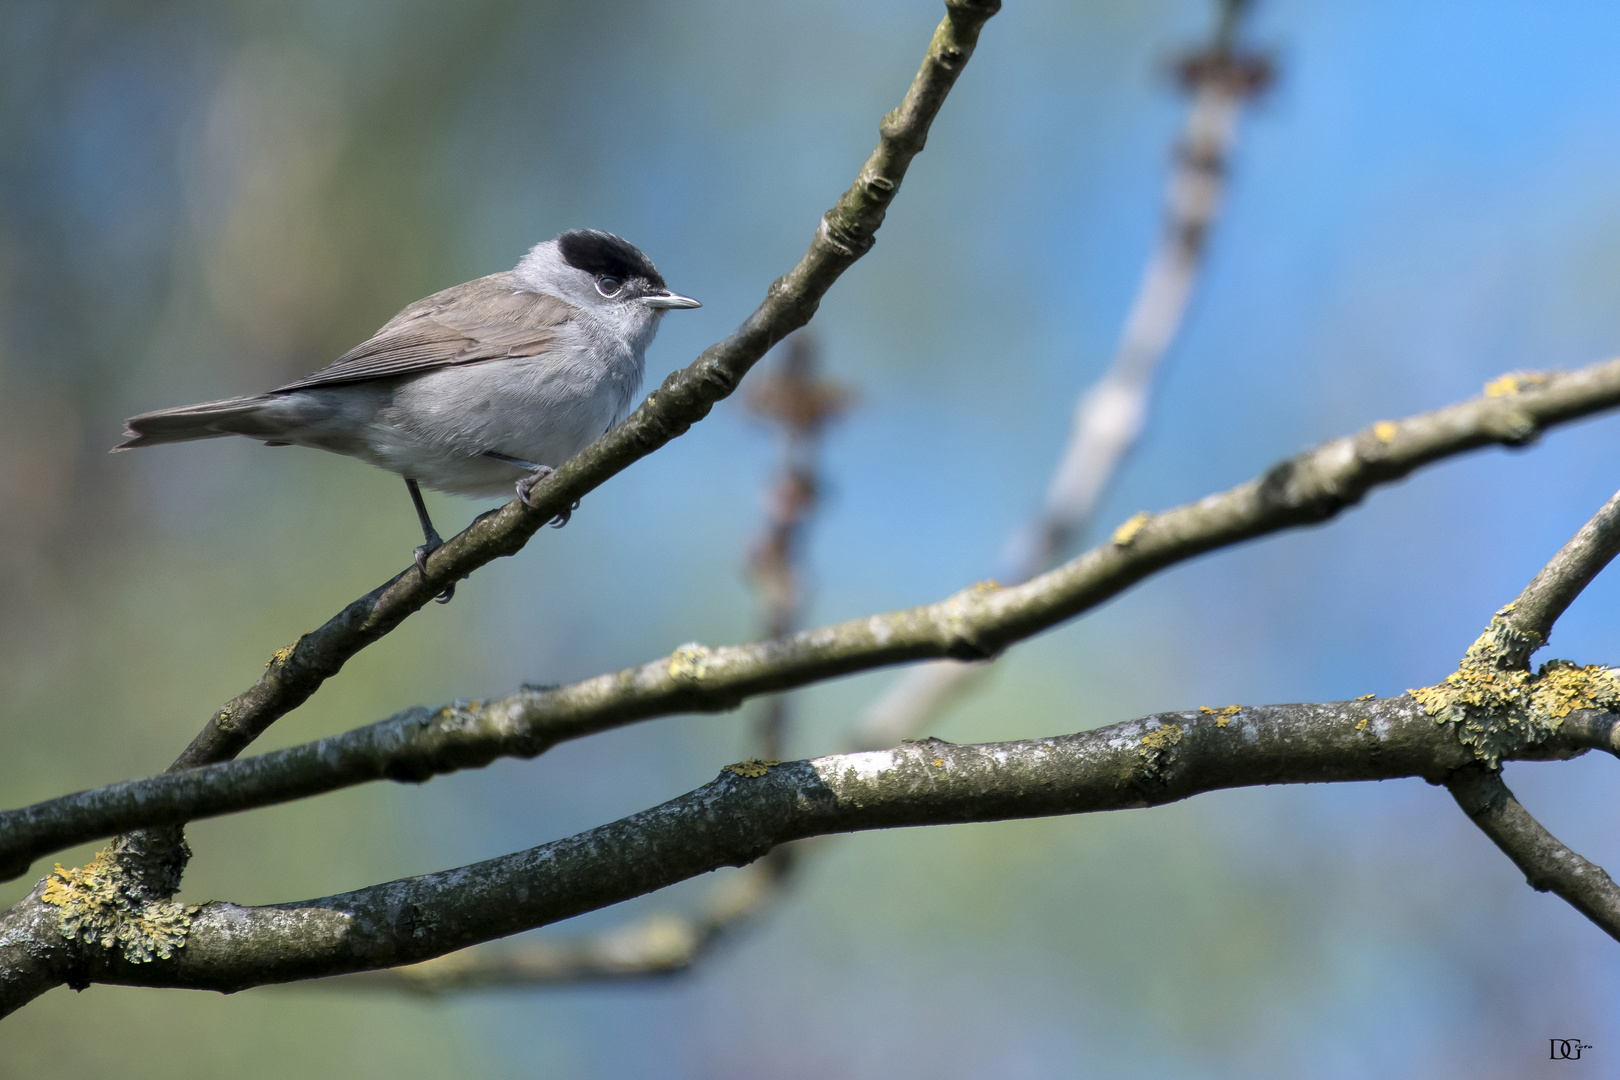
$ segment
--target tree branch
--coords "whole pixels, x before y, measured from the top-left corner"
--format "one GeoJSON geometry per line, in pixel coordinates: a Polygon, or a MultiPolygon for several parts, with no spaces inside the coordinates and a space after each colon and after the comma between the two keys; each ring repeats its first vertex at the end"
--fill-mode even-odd
{"type": "Polygon", "coordinates": [[[276,653],[257,683],[221,708],[171,767],[181,769],[234,758],[273,722],[301,704],[354,654],[382,637],[443,590],[494,559],[516,553],[545,524],[570,510],[583,496],[634,462],[681,435],[731,392],[755,362],[788,333],[809,321],[826,291],[870,247],[913,158],[923,149],[930,125],[972,53],[982,26],[1000,8],[1000,0],[946,0],[947,15],[936,30],[920,69],[899,106],[880,121],[880,142],[852,186],[823,217],[809,249],[797,265],[769,287],[765,300],[727,339],[708,348],[689,367],[671,374],[626,421],[561,466],[532,492],[532,506],[517,500],[478,520],[428,557],[425,573],[411,568],[351,604],[326,624],[276,653]]]}
{"type": "Polygon", "coordinates": [[[334,976],[319,983],[322,988],[400,990],[427,996],[477,989],[569,985],[673,975],[690,969],[730,935],[753,920],[767,904],[779,896],[801,862],[800,849],[814,840],[781,845],[710,889],[694,914],[659,912],[605,932],[569,938],[547,938],[507,947],[489,945],[449,953],[419,963],[334,976]]]}
{"type": "Polygon", "coordinates": [[[1017,587],[974,586],[935,604],[804,631],[776,641],[714,648],[690,644],[659,660],[562,687],[529,689],[493,702],[459,702],[441,708],[413,707],[375,725],[267,754],[115,784],[0,813],[0,876],[17,877],[39,855],[130,828],[165,825],[287,801],[373,780],[423,781],[432,775],[485,765],[501,756],[534,757],[555,744],[653,717],[729,710],[749,697],[900,662],[937,657],[986,657],[1105,601],[1152,573],[1208,551],[1277,531],[1329,519],[1377,485],[1400,479],[1424,464],[1495,442],[1521,446],[1546,427],[1620,405],[1620,359],[1550,376],[1510,396],[1486,396],[1399,421],[1386,421],[1279,463],[1262,476],[1197,502],[1125,522],[1109,542],[1017,587]]]}
{"type": "Polygon", "coordinates": [[[1595,577],[1620,551],[1620,492],[1617,492],[1563,547],[1498,617],[1529,650],[1521,652],[1518,647],[1502,659],[1510,666],[1528,666],[1528,656],[1547,642],[1554,622],[1595,577]]]}
{"type": "Polygon", "coordinates": [[[1584,859],[1555,838],[1518,802],[1498,773],[1480,764],[1458,771],[1446,784],[1464,813],[1524,872],[1528,885],[1540,892],[1550,891],[1564,899],[1612,937],[1620,941],[1620,890],[1603,868],[1584,859]]]}
{"type": "MultiPolygon", "coordinates": [[[[213,902],[190,912],[183,948],[136,963],[118,949],[79,948],[72,956],[81,981],[223,990],[406,964],[594,910],[725,866],[748,864],[782,843],[817,835],[884,828],[1068,814],[1160,805],[1212,790],[1261,784],[1332,782],[1421,777],[1440,784],[1474,761],[1469,751],[1405,696],[1377,700],[1167,713],[1063,737],[962,747],[931,739],[890,750],[785,763],[749,777],[729,769],[704,787],[657,807],[566,839],[496,859],[314,900],[255,908],[213,902]]],[[[0,943],[63,967],[64,942],[35,904],[21,905],[0,920],[0,943]]],[[[17,1008],[38,990],[39,978],[0,982],[0,1012],[17,1008]]]]}
{"type": "MultiPolygon", "coordinates": [[[[1431,717],[1455,727],[1460,741],[1471,747],[1479,760],[1452,774],[1445,784],[1470,819],[1525,873],[1528,883],[1538,891],[1554,891],[1610,935],[1620,941],[1620,890],[1605,871],[1563,845],[1518,802],[1500,776],[1501,759],[1545,750],[1546,756],[1561,756],[1592,746],[1616,753],[1614,716],[1582,710],[1574,720],[1570,710],[1578,705],[1620,706],[1620,691],[1614,671],[1553,661],[1531,676],[1528,657],[1547,640],[1554,622],[1620,549],[1620,496],[1618,492],[1545,565],[1514,601],[1499,611],[1445,683],[1411,692],[1431,717]]],[[[1486,390],[1518,383],[1506,376],[1486,390]]]]}

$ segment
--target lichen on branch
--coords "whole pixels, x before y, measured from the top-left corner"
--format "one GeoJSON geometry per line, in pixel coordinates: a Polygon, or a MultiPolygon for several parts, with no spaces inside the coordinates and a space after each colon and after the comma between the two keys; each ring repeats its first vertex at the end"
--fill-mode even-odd
{"type": "Polygon", "coordinates": [[[66,868],[57,863],[40,896],[41,902],[62,909],[57,928],[64,939],[118,952],[127,961],[146,964],[155,958],[168,960],[184,945],[197,907],[150,895],[123,867],[109,845],[84,867],[66,868]]]}
{"type": "Polygon", "coordinates": [[[1565,660],[1549,660],[1534,674],[1509,659],[1527,656],[1540,642],[1511,627],[1504,619],[1512,605],[1495,615],[1486,631],[1469,647],[1457,670],[1437,685],[1409,690],[1427,714],[1439,722],[1456,725],[1455,736],[1491,769],[1499,769],[1503,758],[1550,739],[1570,712],[1577,709],[1612,709],[1620,706],[1620,684],[1612,670],[1601,665],[1581,666],[1565,660]]]}

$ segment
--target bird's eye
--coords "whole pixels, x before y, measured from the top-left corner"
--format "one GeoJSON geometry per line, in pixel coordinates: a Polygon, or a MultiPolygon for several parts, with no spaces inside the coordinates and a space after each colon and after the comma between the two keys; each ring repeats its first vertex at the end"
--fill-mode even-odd
{"type": "Polygon", "coordinates": [[[597,278],[596,285],[599,292],[605,297],[614,297],[623,289],[623,281],[615,277],[605,275],[597,278]]]}

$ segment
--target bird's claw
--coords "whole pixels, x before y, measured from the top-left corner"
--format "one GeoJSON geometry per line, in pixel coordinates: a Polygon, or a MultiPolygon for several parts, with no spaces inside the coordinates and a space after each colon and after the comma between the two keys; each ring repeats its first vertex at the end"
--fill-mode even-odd
{"type": "MultiPolygon", "coordinates": [[[[519,499],[527,506],[532,508],[534,504],[531,498],[534,487],[555,473],[555,469],[548,466],[539,466],[517,482],[516,488],[519,499]]],[[[553,518],[550,523],[555,528],[560,528],[567,524],[571,517],[572,512],[580,503],[576,500],[572,505],[553,518]]]]}
{"type": "Polygon", "coordinates": [[[557,515],[550,523],[551,527],[559,529],[565,526],[571,519],[572,512],[579,507],[580,503],[577,499],[571,506],[567,508],[557,515]]]}
{"type": "MultiPolygon", "coordinates": [[[[426,564],[427,558],[435,551],[443,546],[443,541],[436,532],[431,532],[426,536],[424,544],[414,548],[414,561],[421,575],[425,578],[427,573],[426,564]]],[[[445,604],[453,598],[456,586],[452,583],[434,598],[436,603],[445,604]]]]}
{"type": "Polygon", "coordinates": [[[531,499],[533,488],[538,484],[554,474],[555,469],[549,466],[541,465],[516,482],[516,491],[519,498],[525,505],[530,507],[534,505],[531,499]]]}

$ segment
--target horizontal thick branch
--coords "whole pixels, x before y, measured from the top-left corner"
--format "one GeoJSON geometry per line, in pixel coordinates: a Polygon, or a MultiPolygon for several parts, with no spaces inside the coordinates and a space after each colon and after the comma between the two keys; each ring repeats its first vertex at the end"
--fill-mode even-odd
{"type": "MultiPolygon", "coordinates": [[[[575,836],[489,861],[309,901],[255,908],[223,903],[204,904],[191,918],[184,945],[170,955],[133,963],[117,950],[83,946],[74,960],[77,980],[232,991],[258,985],[411,963],[604,907],[725,866],[748,864],[784,842],[825,834],[897,827],[1080,813],[1164,804],[1203,792],[1241,786],[1419,777],[1442,783],[1475,760],[1451,734],[1405,695],[1389,699],[1162,714],[1064,737],[972,746],[929,740],[886,750],[786,763],[749,777],[727,770],[709,785],[657,807],[575,836]]],[[[36,905],[23,905],[0,920],[0,969],[11,951],[47,951],[36,905]]],[[[0,1011],[26,1001],[29,988],[0,986],[0,1011]]]]}
{"type": "Polygon", "coordinates": [[[0,876],[16,877],[42,854],[132,828],[165,825],[282,802],[377,779],[421,781],[435,774],[484,765],[501,756],[533,757],[557,743],[652,717],[732,708],[748,697],[919,658],[983,658],[1112,597],[1153,572],[1216,548],[1293,526],[1316,523],[1355,503],[1373,486],[1402,478],[1426,463],[1495,442],[1520,445],[1545,427],[1620,405],[1620,359],[1531,382],[1515,395],[1483,397],[1399,421],[1387,421],[1282,462],[1258,478],[1189,505],[1129,521],[1109,542],[1017,587],[975,586],[933,605],[873,616],[757,644],[709,648],[693,645],[649,663],[558,688],[529,689],[495,702],[412,708],[378,723],[318,741],[236,761],[177,771],[78,793],[0,814],[0,876]]]}
{"type": "Polygon", "coordinates": [[[880,142],[849,189],[823,217],[808,251],[792,270],[769,287],[765,300],[728,338],[710,347],[686,368],[673,373],[624,422],[558,468],[551,477],[534,488],[529,506],[518,499],[479,519],[428,557],[423,573],[412,567],[354,602],[321,627],[276,654],[256,684],[221,708],[175,763],[174,768],[188,768],[235,757],[277,719],[299,705],[352,656],[387,633],[445,589],[496,558],[514,554],[546,523],[568,512],[581,498],[629,465],[680,436],[734,390],[747,371],[778,341],[810,320],[827,289],[870,247],[913,158],[923,149],[931,123],[974,50],[982,25],[999,10],[1001,0],[946,0],[947,14],[932,38],[923,63],[900,105],[880,121],[880,142]]]}

